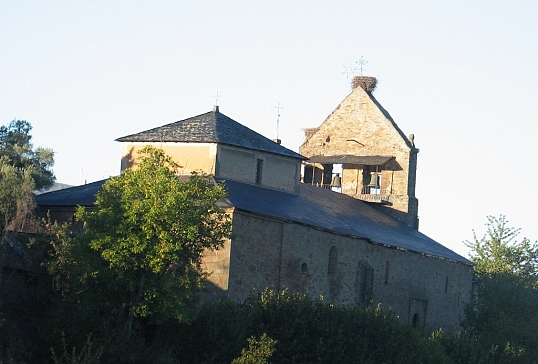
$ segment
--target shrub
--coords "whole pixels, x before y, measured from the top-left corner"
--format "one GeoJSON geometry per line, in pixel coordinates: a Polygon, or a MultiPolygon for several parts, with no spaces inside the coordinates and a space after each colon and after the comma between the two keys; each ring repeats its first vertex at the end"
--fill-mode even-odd
{"type": "Polygon", "coordinates": [[[322,299],[313,300],[302,294],[292,294],[267,290],[256,296],[250,298],[243,304],[224,302],[203,307],[196,318],[187,326],[182,328],[181,343],[181,362],[229,363],[240,355],[245,341],[252,337],[263,337],[264,334],[278,342],[271,358],[271,363],[327,363],[331,362],[346,363],[451,363],[440,342],[403,323],[389,311],[384,311],[380,306],[373,308],[363,308],[340,305],[325,304],[322,299]]]}

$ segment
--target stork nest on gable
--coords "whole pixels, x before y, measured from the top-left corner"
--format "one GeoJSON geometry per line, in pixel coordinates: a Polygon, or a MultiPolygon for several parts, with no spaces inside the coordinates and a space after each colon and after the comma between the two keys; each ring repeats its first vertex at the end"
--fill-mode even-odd
{"type": "Polygon", "coordinates": [[[304,128],[303,130],[305,134],[305,139],[308,140],[312,137],[312,135],[316,133],[318,131],[319,127],[317,128],[304,128]]]}
{"type": "Polygon", "coordinates": [[[376,87],[377,83],[377,79],[375,77],[363,76],[354,76],[352,80],[352,88],[354,89],[358,87],[360,87],[364,90],[368,92],[372,92],[376,87]]]}

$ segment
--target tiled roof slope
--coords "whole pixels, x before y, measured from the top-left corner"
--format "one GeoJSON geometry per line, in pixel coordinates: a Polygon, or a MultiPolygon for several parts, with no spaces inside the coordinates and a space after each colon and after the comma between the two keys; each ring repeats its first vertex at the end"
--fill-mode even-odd
{"type": "MultiPolygon", "coordinates": [[[[300,184],[299,194],[292,194],[251,184],[230,180],[226,180],[225,184],[228,194],[228,199],[236,209],[271,217],[290,221],[342,234],[366,239],[373,243],[379,244],[442,258],[466,264],[472,264],[471,262],[416,230],[406,225],[361,201],[345,195],[305,184],[300,184]]],[[[99,181],[90,184],[42,194],[36,197],[36,203],[41,206],[91,206],[95,201],[95,196],[105,181],[99,181]]]]}
{"type": "Polygon", "coordinates": [[[116,141],[125,142],[201,142],[220,143],[278,154],[294,158],[307,159],[303,156],[278,144],[258,133],[244,126],[225,115],[219,112],[218,106],[213,111],[135,134],[130,135],[116,139],[116,141]]]}
{"type": "Polygon", "coordinates": [[[229,195],[228,199],[236,208],[246,211],[292,221],[310,226],[360,238],[364,238],[375,243],[468,264],[473,264],[468,260],[411,227],[361,201],[346,195],[305,184],[300,184],[300,192],[296,195],[235,181],[228,180],[224,182],[229,195]]]}

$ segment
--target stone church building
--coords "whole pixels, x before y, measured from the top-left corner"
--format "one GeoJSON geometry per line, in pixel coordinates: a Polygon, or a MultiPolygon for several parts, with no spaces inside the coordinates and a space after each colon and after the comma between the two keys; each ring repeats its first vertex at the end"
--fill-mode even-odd
{"type": "MultiPolygon", "coordinates": [[[[218,107],[204,114],[117,139],[122,145],[121,170],[133,165],[138,151],[148,144],[162,149],[182,167],[182,175],[198,170],[213,175],[226,186],[229,198],[221,204],[232,215],[234,236],[220,250],[207,252],[203,260],[203,269],[210,273],[206,287],[205,299],[227,297],[238,301],[267,287],[303,292],[313,297],[323,296],[325,301],[356,305],[381,304],[392,309],[403,321],[430,331],[442,327],[450,331],[458,329],[465,303],[470,301],[472,278],[472,263],[418,231],[418,201],[415,195],[417,150],[412,137],[407,138],[374,97],[368,85],[357,85],[320,126],[305,130],[306,138],[299,154],[249,129],[221,113],[218,107]]],[[[38,206],[60,220],[70,219],[76,205],[92,206],[97,192],[105,181],[36,196],[38,206]]]]}

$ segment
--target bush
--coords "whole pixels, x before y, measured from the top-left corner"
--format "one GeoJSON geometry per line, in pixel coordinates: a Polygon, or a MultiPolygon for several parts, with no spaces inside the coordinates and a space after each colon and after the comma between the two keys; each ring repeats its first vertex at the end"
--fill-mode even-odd
{"type": "Polygon", "coordinates": [[[233,360],[231,364],[264,364],[268,363],[267,359],[271,357],[275,351],[274,347],[276,343],[276,341],[270,338],[264,333],[258,341],[254,336],[248,339],[249,347],[248,349],[243,349],[239,358],[233,360]]]}
{"type": "Polygon", "coordinates": [[[322,299],[313,300],[302,294],[279,293],[267,290],[255,297],[251,297],[243,305],[224,302],[203,307],[190,325],[182,328],[182,336],[177,340],[183,344],[181,362],[229,363],[241,354],[245,341],[252,336],[259,337],[267,336],[277,341],[275,351],[271,357],[271,363],[387,363],[450,363],[439,340],[435,340],[403,323],[390,312],[385,312],[380,306],[366,309],[341,305],[333,305],[325,304],[322,299]]]}

